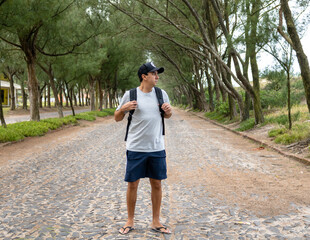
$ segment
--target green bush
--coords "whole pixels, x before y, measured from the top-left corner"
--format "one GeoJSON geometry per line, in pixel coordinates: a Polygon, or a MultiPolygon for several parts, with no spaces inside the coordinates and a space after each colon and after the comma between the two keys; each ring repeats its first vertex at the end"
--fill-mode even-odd
{"type": "Polygon", "coordinates": [[[108,109],[103,109],[103,113],[104,112],[108,113],[108,115],[114,115],[114,113],[116,109],[115,108],[112,108],[108,109]]]}
{"type": "Polygon", "coordinates": [[[49,129],[54,130],[61,127],[63,124],[63,120],[59,118],[52,118],[48,119],[45,119],[40,121],[46,123],[49,129]]]}
{"type": "MultiPolygon", "coordinates": [[[[281,114],[283,115],[275,116],[267,117],[266,120],[267,123],[276,123],[282,125],[287,125],[288,123],[288,118],[287,114],[281,114]]],[[[297,121],[300,119],[301,115],[300,111],[297,112],[291,115],[292,121],[292,122],[297,121]]]]}
{"type": "Polygon", "coordinates": [[[287,133],[280,135],[275,138],[275,142],[279,144],[290,144],[295,142],[299,140],[296,135],[287,133]]]}
{"type": "Polygon", "coordinates": [[[67,116],[63,118],[62,117],[63,124],[66,125],[72,124],[75,125],[78,123],[77,119],[73,116],[67,116]]]}
{"type": "Polygon", "coordinates": [[[228,101],[224,102],[217,102],[215,106],[215,111],[225,116],[228,116],[230,112],[229,105],[228,101]]]}
{"type": "Polygon", "coordinates": [[[264,89],[260,91],[261,104],[263,109],[267,109],[269,107],[282,107],[286,106],[287,102],[287,97],[286,92],[279,90],[280,91],[272,90],[264,90],[264,89]]]}
{"type": "Polygon", "coordinates": [[[297,124],[293,125],[292,129],[290,130],[284,128],[272,130],[269,132],[269,136],[275,136],[275,142],[278,143],[284,144],[288,144],[306,139],[310,137],[310,124],[304,124],[297,124]]]}
{"type": "Polygon", "coordinates": [[[0,129],[0,142],[2,143],[6,142],[17,141],[23,139],[24,139],[24,135],[22,135],[19,131],[15,131],[14,129],[9,128],[5,128],[1,126],[0,129]]]}
{"type": "Polygon", "coordinates": [[[27,121],[29,122],[21,122],[12,124],[8,124],[7,128],[18,132],[24,136],[26,137],[35,136],[41,136],[45,134],[49,130],[48,123],[31,121],[27,121]]]}
{"type": "Polygon", "coordinates": [[[272,129],[272,130],[268,132],[268,136],[271,137],[275,137],[279,135],[283,134],[287,132],[287,129],[285,128],[282,128],[278,129],[272,129]]]}
{"type": "Polygon", "coordinates": [[[75,117],[77,120],[81,120],[92,121],[96,120],[96,116],[95,118],[94,114],[82,113],[77,114],[75,117]]]}
{"type": "Polygon", "coordinates": [[[102,111],[97,111],[80,113],[75,116],[67,116],[63,118],[52,118],[41,120],[40,122],[28,121],[11,124],[7,124],[7,128],[0,127],[0,142],[7,142],[20,140],[26,137],[33,136],[41,136],[50,130],[54,130],[63,126],[64,125],[77,124],[79,119],[91,121],[95,120],[96,116],[103,117],[114,114],[115,109],[105,109],[102,111]]]}
{"type": "Polygon", "coordinates": [[[114,114],[115,110],[114,108],[110,109],[104,109],[101,111],[97,111],[85,112],[78,114],[74,117],[79,120],[82,119],[84,120],[91,121],[95,120],[97,116],[99,117],[103,117],[107,116],[112,115],[114,114]]]}
{"type": "Polygon", "coordinates": [[[210,119],[217,121],[221,123],[227,122],[229,119],[227,117],[220,113],[215,111],[211,112],[209,112],[205,113],[205,116],[210,119]]]}
{"type": "Polygon", "coordinates": [[[240,127],[237,129],[235,130],[240,131],[244,131],[254,128],[255,124],[255,120],[254,118],[251,118],[247,119],[247,120],[240,123],[240,127]]]}

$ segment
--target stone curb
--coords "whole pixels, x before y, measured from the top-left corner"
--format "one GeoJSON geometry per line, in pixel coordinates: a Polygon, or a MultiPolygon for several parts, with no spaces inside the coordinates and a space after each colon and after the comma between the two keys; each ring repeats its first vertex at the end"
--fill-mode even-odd
{"type": "Polygon", "coordinates": [[[247,135],[247,134],[240,132],[234,130],[228,127],[217,122],[207,118],[199,115],[193,112],[187,111],[190,113],[200,118],[213,124],[223,128],[231,132],[258,143],[263,146],[271,149],[286,157],[296,160],[306,165],[310,166],[310,160],[307,159],[290,153],[285,152],[279,149],[274,146],[270,145],[270,144],[247,135]]]}

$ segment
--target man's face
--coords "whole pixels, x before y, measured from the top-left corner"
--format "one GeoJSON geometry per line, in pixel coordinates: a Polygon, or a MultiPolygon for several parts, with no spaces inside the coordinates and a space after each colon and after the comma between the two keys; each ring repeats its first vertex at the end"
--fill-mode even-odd
{"type": "Polygon", "coordinates": [[[149,72],[146,76],[146,74],[144,74],[144,78],[143,79],[148,83],[149,83],[154,86],[157,84],[159,78],[158,73],[157,71],[153,72],[149,72]]]}

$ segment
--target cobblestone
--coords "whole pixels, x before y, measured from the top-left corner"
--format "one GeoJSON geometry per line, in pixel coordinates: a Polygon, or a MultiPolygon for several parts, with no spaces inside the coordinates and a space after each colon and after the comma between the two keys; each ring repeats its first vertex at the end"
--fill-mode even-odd
{"type": "MultiPolygon", "coordinates": [[[[248,209],[241,209],[237,203],[228,203],[210,196],[203,184],[194,184],[190,186],[181,181],[175,182],[169,179],[163,182],[162,222],[171,228],[173,233],[169,235],[163,235],[150,230],[151,217],[150,188],[147,179],[142,179],[139,188],[137,203],[135,230],[127,236],[118,235],[118,229],[126,222],[126,184],[123,180],[125,165],[125,147],[123,140],[125,129],[125,123],[117,124],[110,120],[104,123],[83,131],[78,137],[33,156],[28,156],[0,167],[0,239],[185,239],[304,239],[310,239],[309,230],[310,211],[308,206],[294,204],[298,211],[276,216],[257,216],[248,209]]],[[[273,175],[273,168],[266,168],[260,160],[262,156],[257,153],[249,154],[229,146],[222,146],[220,139],[211,139],[204,141],[203,133],[197,129],[192,128],[188,122],[180,118],[177,112],[173,119],[166,121],[167,127],[167,155],[169,170],[178,167],[192,171],[197,171],[207,163],[214,165],[260,172],[273,175]]]]}

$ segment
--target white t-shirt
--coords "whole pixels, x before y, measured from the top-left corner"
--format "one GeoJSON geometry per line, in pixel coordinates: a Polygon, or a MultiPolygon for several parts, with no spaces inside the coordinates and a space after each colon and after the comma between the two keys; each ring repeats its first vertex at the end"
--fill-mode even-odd
{"type": "MultiPolygon", "coordinates": [[[[163,129],[162,122],[155,90],[154,87],[151,92],[147,93],[142,92],[137,86],[137,108],[132,116],[132,120],[129,128],[127,140],[126,145],[127,150],[139,152],[150,152],[161,151],[165,149],[164,138],[162,134],[163,129]]],[[[130,101],[130,96],[129,91],[126,91],[117,109],[117,111],[126,103],[130,101]]],[[[166,92],[162,90],[164,103],[165,102],[169,103],[169,98],[166,92]]]]}

